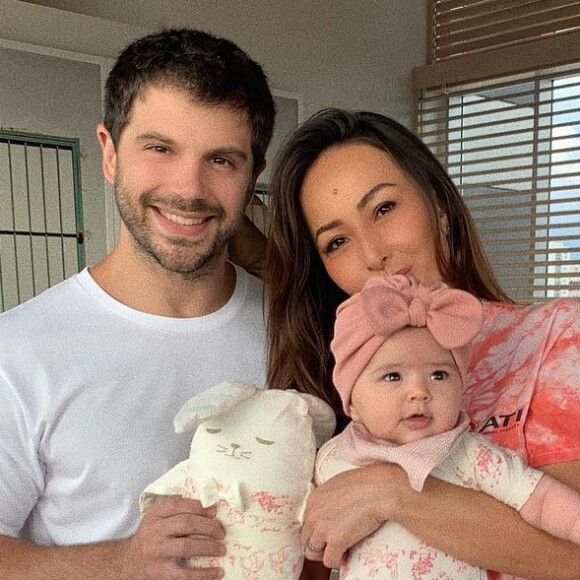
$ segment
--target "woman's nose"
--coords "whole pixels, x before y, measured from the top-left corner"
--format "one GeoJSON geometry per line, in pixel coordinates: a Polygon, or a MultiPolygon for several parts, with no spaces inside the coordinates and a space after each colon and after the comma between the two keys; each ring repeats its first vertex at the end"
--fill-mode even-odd
{"type": "Polygon", "coordinates": [[[373,271],[384,271],[387,260],[387,257],[384,253],[373,248],[369,248],[365,250],[365,261],[367,269],[373,271]]]}
{"type": "Polygon", "coordinates": [[[387,259],[387,258],[383,256],[384,257],[378,257],[373,261],[369,263],[368,269],[375,271],[379,271],[380,272],[385,270],[385,266],[387,259]]]}

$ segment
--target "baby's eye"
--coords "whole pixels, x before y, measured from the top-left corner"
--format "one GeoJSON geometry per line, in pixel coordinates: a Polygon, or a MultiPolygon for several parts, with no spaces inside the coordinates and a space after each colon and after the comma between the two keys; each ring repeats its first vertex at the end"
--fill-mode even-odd
{"type": "Polygon", "coordinates": [[[388,372],[382,379],[388,382],[400,381],[401,377],[400,373],[396,372],[388,372]]]}
{"type": "Polygon", "coordinates": [[[276,442],[269,440],[268,440],[258,437],[256,437],[256,441],[261,444],[264,445],[272,445],[276,442]]]}
{"type": "Polygon", "coordinates": [[[215,434],[220,432],[223,430],[220,428],[206,428],[206,431],[211,434],[215,434]]]}
{"type": "Polygon", "coordinates": [[[443,380],[449,376],[447,372],[442,370],[437,370],[433,372],[431,376],[431,380],[438,381],[439,381],[443,380]]]}

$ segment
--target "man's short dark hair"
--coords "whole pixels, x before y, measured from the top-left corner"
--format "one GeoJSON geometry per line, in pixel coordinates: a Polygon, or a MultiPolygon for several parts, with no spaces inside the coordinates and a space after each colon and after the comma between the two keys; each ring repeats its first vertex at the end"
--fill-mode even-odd
{"type": "Polygon", "coordinates": [[[170,29],[136,40],[122,51],[108,77],[105,92],[105,107],[104,124],[116,147],[129,119],[135,99],[151,84],[168,85],[183,88],[195,99],[202,102],[227,105],[244,110],[248,113],[252,129],[252,146],[255,168],[264,162],[266,150],[271,139],[275,116],[274,102],[263,69],[234,43],[202,31],[187,29],[170,29]]]}

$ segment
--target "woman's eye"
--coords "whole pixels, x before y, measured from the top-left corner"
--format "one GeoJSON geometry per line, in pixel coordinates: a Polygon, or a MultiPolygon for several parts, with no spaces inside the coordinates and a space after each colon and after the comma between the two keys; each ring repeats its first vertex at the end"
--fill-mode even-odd
{"type": "Polygon", "coordinates": [[[391,372],[386,374],[383,378],[384,381],[391,382],[400,381],[401,377],[400,373],[396,372],[391,372]]]}
{"type": "Polygon", "coordinates": [[[221,429],[219,428],[206,428],[206,431],[211,434],[215,434],[221,432],[221,429]]]}
{"type": "Polygon", "coordinates": [[[324,253],[330,253],[338,248],[345,243],[345,238],[341,237],[336,237],[338,238],[334,238],[325,246],[324,253]]]}
{"type": "Polygon", "coordinates": [[[432,380],[439,381],[444,380],[448,375],[449,374],[445,371],[441,370],[437,370],[432,373],[431,378],[432,380]]]}
{"type": "Polygon", "coordinates": [[[269,440],[268,440],[258,437],[256,437],[256,441],[261,444],[264,445],[272,445],[276,442],[269,440]]]}
{"type": "Polygon", "coordinates": [[[391,211],[396,206],[395,202],[389,201],[381,204],[377,207],[376,212],[375,212],[377,216],[380,216],[385,214],[391,211]]]}

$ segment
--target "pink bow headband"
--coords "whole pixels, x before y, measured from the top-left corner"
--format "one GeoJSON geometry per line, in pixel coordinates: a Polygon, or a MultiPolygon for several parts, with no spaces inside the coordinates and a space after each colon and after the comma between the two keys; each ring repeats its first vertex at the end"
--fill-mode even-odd
{"type": "Polygon", "coordinates": [[[350,397],[354,384],[374,354],[390,336],[405,327],[426,327],[441,346],[451,351],[464,383],[471,349],[470,343],[480,330],[483,318],[483,309],[479,300],[467,292],[451,288],[442,282],[434,286],[426,286],[410,275],[393,275],[387,278],[378,277],[370,279],[359,293],[354,295],[339,306],[331,346],[336,362],[333,375],[334,383],[341,397],[345,414],[349,414],[350,397]]]}

